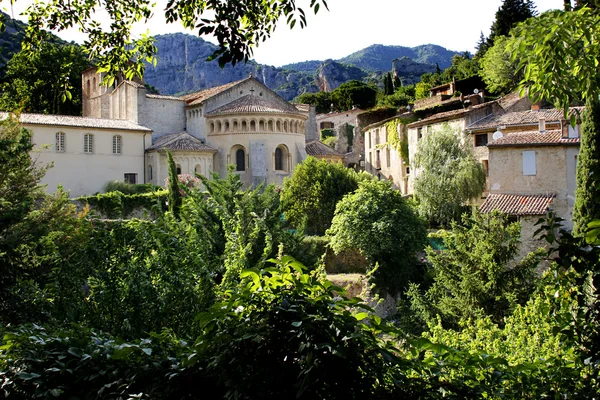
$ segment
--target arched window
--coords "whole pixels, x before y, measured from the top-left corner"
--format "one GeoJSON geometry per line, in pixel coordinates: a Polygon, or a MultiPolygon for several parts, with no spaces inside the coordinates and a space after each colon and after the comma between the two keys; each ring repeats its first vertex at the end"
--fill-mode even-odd
{"type": "Polygon", "coordinates": [[[94,149],[93,148],[93,135],[88,133],[84,135],[84,139],[83,148],[84,153],[88,153],[89,154],[93,153],[94,149]]]}
{"type": "Polygon", "coordinates": [[[235,159],[236,171],[245,171],[245,151],[240,148],[236,150],[235,155],[235,159]]]}
{"type": "Polygon", "coordinates": [[[148,165],[148,180],[150,180],[150,182],[153,178],[153,170],[151,165],[148,165]]]}
{"type": "Polygon", "coordinates": [[[196,164],[194,170],[195,174],[200,175],[202,174],[201,167],[199,164],[196,164]]]}
{"type": "Polygon", "coordinates": [[[58,152],[65,152],[65,133],[63,132],[57,132],[55,138],[55,151],[58,152]]]}
{"type": "Polygon", "coordinates": [[[97,87],[96,78],[97,77],[93,77],[92,92],[95,92],[97,87]]]}
{"type": "Polygon", "coordinates": [[[119,135],[114,135],[113,138],[112,146],[112,150],[113,154],[122,154],[122,137],[119,135]]]}
{"type": "Polygon", "coordinates": [[[91,96],[91,86],[90,81],[91,80],[87,79],[86,84],[86,94],[88,97],[91,96]]]}
{"type": "Polygon", "coordinates": [[[256,131],[256,122],[255,120],[251,120],[250,123],[250,130],[252,131],[256,131]]]}
{"type": "Polygon", "coordinates": [[[268,131],[273,132],[273,120],[269,120],[268,123],[268,131]]]}
{"type": "Polygon", "coordinates": [[[243,120],[241,124],[241,129],[243,132],[247,131],[247,121],[243,120]]]}
{"type": "Polygon", "coordinates": [[[274,169],[277,171],[288,171],[288,165],[289,151],[285,145],[280,145],[275,149],[274,158],[274,169]]]}
{"type": "Polygon", "coordinates": [[[176,164],[176,171],[177,175],[181,175],[182,173],[182,169],[180,164],[176,164]]]}

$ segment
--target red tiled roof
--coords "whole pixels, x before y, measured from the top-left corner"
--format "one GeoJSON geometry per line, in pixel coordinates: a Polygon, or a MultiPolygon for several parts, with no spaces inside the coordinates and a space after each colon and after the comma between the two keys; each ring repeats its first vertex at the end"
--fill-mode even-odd
{"type": "Polygon", "coordinates": [[[312,156],[337,156],[342,157],[342,154],[338,152],[334,149],[317,140],[306,143],[305,148],[307,155],[312,156]]]}
{"type": "Polygon", "coordinates": [[[578,145],[581,139],[577,138],[563,138],[561,130],[550,130],[543,133],[536,131],[518,132],[506,134],[503,137],[488,143],[488,147],[522,146],[567,145],[578,145]]]}
{"type": "Polygon", "coordinates": [[[282,113],[304,115],[294,106],[288,103],[286,104],[276,104],[262,97],[251,94],[249,94],[207,113],[206,116],[211,116],[227,114],[256,113],[282,113]]]}
{"type": "MultiPolygon", "coordinates": [[[[500,126],[508,126],[531,125],[538,124],[540,119],[545,119],[546,123],[558,123],[564,120],[564,114],[562,110],[558,109],[542,109],[538,110],[530,110],[519,112],[510,112],[498,115],[496,114],[492,114],[473,123],[467,127],[467,130],[481,130],[494,129],[500,126]]],[[[581,112],[582,107],[572,107],[569,112],[569,115],[572,115],[578,111],[581,112]]]]}
{"type": "Polygon", "coordinates": [[[477,110],[491,105],[495,102],[487,102],[472,106],[468,108],[464,108],[438,113],[431,116],[412,123],[407,126],[410,128],[417,127],[434,121],[443,120],[450,120],[458,118],[472,111],[477,110]]]}
{"type": "Polygon", "coordinates": [[[529,195],[507,194],[489,194],[484,203],[479,208],[480,212],[487,213],[497,210],[505,214],[521,216],[522,215],[544,215],[548,210],[556,194],[541,194],[529,195]]]}

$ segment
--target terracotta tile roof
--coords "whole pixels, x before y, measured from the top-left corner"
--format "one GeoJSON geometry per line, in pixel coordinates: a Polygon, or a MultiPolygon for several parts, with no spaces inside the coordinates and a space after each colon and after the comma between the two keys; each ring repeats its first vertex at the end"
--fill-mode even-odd
{"type": "Polygon", "coordinates": [[[513,92],[498,99],[497,102],[504,110],[507,110],[524,97],[520,96],[519,92],[513,92]]]}
{"type": "MultiPolygon", "coordinates": [[[[93,118],[76,116],[54,115],[33,114],[23,113],[20,116],[20,122],[23,124],[56,126],[84,128],[110,129],[121,130],[126,130],[152,132],[149,128],[139,125],[127,120],[93,118]]],[[[5,119],[9,116],[7,112],[0,112],[0,119],[5,119]]]]}
{"type": "Polygon", "coordinates": [[[154,141],[153,145],[146,150],[162,150],[166,149],[170,151],[183,151],[206,152],[216,153],[217,149],[203,143],[198,139],[185,132],[163,135],[154,141]]]}
{"type": "Polygon", "coordinates": [[[304,116],[296,107],[288,103],[280,104],[276,104],[262,97],[251,94],[248,94],[232,102],[222,106],[205,114],[207,116],[211,116],[227,114],[258,113],[281,113],[301,115],[304,116]]]}
{"type": "Polygon", "coordinates": [[[175,100],[180,101],[184,101],[183,99],[179,97],[166,95],[152,94],[146,94],[146,96],[147,98],[160,99],[175,100]]]}
{"type": "Polygon", "coordinates": [[[294,105],[298,111],[305,113],[309,112],[310,110],[310,105],[308,104],[294,104],[294,105]]]}
{"type": "Polygon", "coordinates": [[[407,126],[410,128],[417,127],[423,125],[436,121],[441,120],[449,120],[458,118],[472,111],[477,110],[491,105],[495,102],[488,102],[486,103],[478,104],[470,107],[438,113],[431,116],[412,123],[407,126]]]}
{"type": "Polygon", "coordinates": [[[228,83],[223,85],[210,88],[182,96],[179,98],[185,101],[189,105],[193,105],[201,103],[207,99],[212,97],[245,81],[253,78],[249,77],[244,79],[228,83]]]}
{"type": "Polygon", "coordinates": [[[312,156],[337,156],[342,157],[343,155],[332,148],[317,140],[306,142],[305,148],[307,155],[312,156]]]}
{"type": "Polygon", "coordinates": [[[480,212],[487,213],[497,210],[505,214],[512,215],[544,215],[548,210],[556,194],[538,194],[530,195],[508,194],[489,194],[485,201],[479,208],[480,212]]]}
{"type": "MultiPolygon", "coordinates": [[[[564,119],[563,111],[559,109],[541,109],[539,110],[530,110],[519,112],[510,112],[499,115],[492,114],[473,123],[467,127],[467,130],[479,130],[494,129],[500,126],[538,125],[540,118],[545,118],[546,123],[551,122],[558,123],[564,119]]],[[[582,107],[573,107],[570,109],[569,116],[577,112],[577,110],[581,111],[582,107]]]]}
{"type": "Polygon", "coordinates": [[[551,130],[541,133],[537,131],[518,132],[506,134],[503,137],[488,143],[488,147],[526,146],[551,145],[577,145],[581,142],[579,138],[563,138],[561,130],[551,130]]]}
{"type": "Polygon", "coordinates": [[[123,81],[122,84],[127,84],[136,88],[144,88],[146,87],[142,84],[133,81],[125,80],[127,81],[123,81]]]}

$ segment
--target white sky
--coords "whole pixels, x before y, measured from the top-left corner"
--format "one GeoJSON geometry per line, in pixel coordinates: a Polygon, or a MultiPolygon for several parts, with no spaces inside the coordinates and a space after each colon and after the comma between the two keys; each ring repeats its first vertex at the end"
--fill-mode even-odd
{"type": "MultiPolygon", "coordinates": [[[[307,27],[301,30],[298,24],[292,31],[282,22],[270,39],[260,44],[254,51],[254,59],[259,63],[277,66],[310,60],[338,59],[373,44],[413,46],[432,43],[457,51],[467,50],[473,52],[481,31],[487,36],[501,0],[328,0],[329,12],[322,7],[317,16],[307,12],[307,27]]],[[[153,34],[185,32],[179,24],[166,24],[159,7],[167,0],[157,0],[157,10],[154,17],[148,25],[136,27],[136,32],[144,32],[148,30],[153,34]]],[[[539,12],[563,7],[563,0],[533,0],[539,12]]],[[[82,42],[84,38],[78,31],[58,33],[64,39],[82,42]]],[[[31,0],[17,0],[12,14],[16,16],[32,2],[31,0]]],[[[297,6],[307,8],[310,0],[296,0],[297,6]]],[[[0,0],[0,5],[6,10],[11,2],[7,0],[0,0]]]]}

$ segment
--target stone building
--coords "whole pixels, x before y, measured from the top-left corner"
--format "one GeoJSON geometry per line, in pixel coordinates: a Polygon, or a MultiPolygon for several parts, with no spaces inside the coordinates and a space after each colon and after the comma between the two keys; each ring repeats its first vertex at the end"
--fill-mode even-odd
{"type": "Polygon", "coordinates": [[[344,163],[344,155],[340,153],[334,149],[324,144],[321,141],[315,140],[306,143],[306,152],[308,156],[311,156],[321,160],[325,160],[331,162],[335,162],[344,163]]]}
{"type": "Polygon", "coordinates": [[[33,131],[33,139],[40,149],[39,158],[41,162],[52,162],[54,167],[49,170],[43,181],[51,192],[61,183],[74,196],[99,192],[109,180],[124,180],[134,183],[151,183],[162,186],[168,175],[165,149],[172,152],[179,174],[199,173],[208,176],[214,171],[225,177],[229,163],[233,164],[246,188],[265,182],[281,185],[283,181],[306,156],[305,146],[306,132],[312,137],[316,126],[314,107],[290,104],[253,77],[179,97],[150,94],[141,80],[116,79],[112,87],[101,86],[103,75],[93,67],[83,72],[83,117],[57,116],[21,115],[21,122],[33,131]]]}

